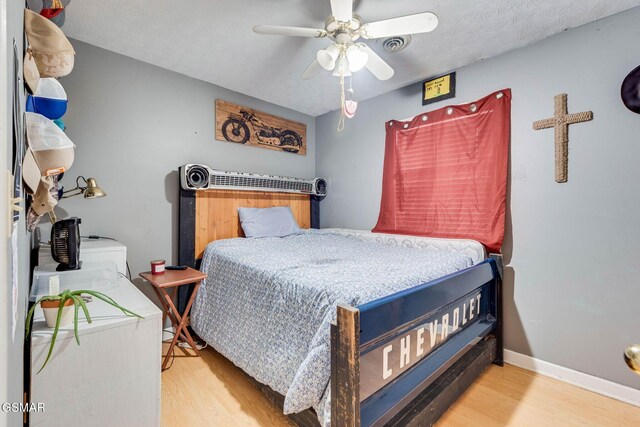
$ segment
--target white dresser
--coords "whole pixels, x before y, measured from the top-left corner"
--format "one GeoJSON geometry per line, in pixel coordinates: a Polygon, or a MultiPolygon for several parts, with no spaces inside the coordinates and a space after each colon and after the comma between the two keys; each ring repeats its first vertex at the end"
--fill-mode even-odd
{"type": "Polygon", "coordinates": [[[46,328],[41,307],[36,308],[31,344],[31,403],[45,403],[45,412],[31,412],[30,417],[30,426],[64,427],[71,426],[102,427],[120,426],[155,427],[160,425],[161,376],[161,342],[162,336],[161,311],[130,282],[121,277],[117,286],[104,292],[121,305],[141,315],[144,319],[127,317],[119,310],[95,298],[87,305],[93,322],[89,325],[81,311],[79,328],[80,346],[75,343],[73,325],[60,329],[53,354],[44,370],[37,374],[46,357],[53,329],[46,328]]]}

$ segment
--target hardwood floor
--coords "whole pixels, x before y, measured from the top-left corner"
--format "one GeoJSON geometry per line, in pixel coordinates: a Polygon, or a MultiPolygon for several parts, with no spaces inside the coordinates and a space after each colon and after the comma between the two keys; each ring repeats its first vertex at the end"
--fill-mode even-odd
{"type": "MultiPolygon", "coordinates": [[[[640,425],[640,408],[636,407],[542,376],[508,365],[502,368],[492,365],[439,421],[438,426],[479,426],[486,427],[519,426],[627,426],[640,425]]],[[[183,350],[177,350],[172,367],[162,374],[162,427],[203,426],[288,426],[292,425],[257,389],[252,386],[243,373],[231,363],[212,349],[208,348],[201,351],[202,358],[184,356],[183,350]]]]}

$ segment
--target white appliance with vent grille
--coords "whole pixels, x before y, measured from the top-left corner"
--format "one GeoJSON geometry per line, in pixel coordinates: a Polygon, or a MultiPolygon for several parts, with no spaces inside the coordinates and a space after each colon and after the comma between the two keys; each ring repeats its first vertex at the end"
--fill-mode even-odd
{"type": "Polygon", "coordinates": [[[324,178],[305,179],[248,173],[215,170],[201,164],[186,164],[180,168],[181,187],[186,190],[198,190],[219,189],[236,190],[282,192],[307,194],[317,196],[325,196],[327,192],[327,184],[324,178]]]}
{"type": "MultiPolygon", "coordinates": [[[[126,263],[127,261],[127,247],[118,241],[107,239],[94,239],[82,238],[80,248],[80,260],[84,262],[93,262],[105,260],[109,260],[114,262],[119,273],[127,275],[126,263]]],[[[51,253],[51,246],[49,242],[46,243],[40,243],[38,255],[38,265],[41,266],[54,262],[51,253]]]]}

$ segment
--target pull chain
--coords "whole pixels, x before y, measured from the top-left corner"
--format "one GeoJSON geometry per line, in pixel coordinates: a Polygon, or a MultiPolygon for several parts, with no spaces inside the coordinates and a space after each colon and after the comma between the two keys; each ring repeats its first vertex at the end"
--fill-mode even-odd
{"type": "Polygon", "coordinates": [[[344,128],[346,115],[345,114],[345,93],[344,76],[342,72],[340,72],[340,76],[341,96],[341,114],[337,128],[338,132],[341,132],[344,128]]]}

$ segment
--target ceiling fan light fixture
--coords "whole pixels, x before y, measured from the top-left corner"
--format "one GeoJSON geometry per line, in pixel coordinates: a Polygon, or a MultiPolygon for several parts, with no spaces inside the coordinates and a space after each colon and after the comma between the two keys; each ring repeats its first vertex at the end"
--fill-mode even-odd
{"type": "Polygon", "coordinates": [[[333,72],[333,76],[343,76],[345,77],[353,75],[350,70],[349,61],[346,56],[343,54],[338,57],[336,61],[335,68],[333,72]]]}
{"type": "MultiPolygon", "coordinates": [[[[354,73],[365,67],[377,80],[384,81],[393,77],[394,69],[366,44],[356,42],[361,38],[366,40],[385,39],[382,43],[386,51],[398,51],[405,47],[411,39],[410,35],[433,31],[438,25],[438,16],[431,12],[426,12],[380,20],[366,23],[354,12],[354,4],[359,0],[330,0],[331,14],[325,20],[324,29],[283,26],[261,25],[254,27],[254,32],[261,34],[278,35],[330,39],[334,44],[316,52],[316,58],[307,68],[302,75],[303,79],[307,80],[317,75],[323,69],[340,78],[342,112],[338,126],[338,131],[343,130],[345,118],[354,117],[356,103],[352,98],[347,100],[344,77],[350,77],[354,73]]],[[[353,94],[350,86],[348,92],[353,94]]]]}
{"type": "Polygon", "coordinates": [[[349,70],[352,72],[356,72],[362,69],[366,64],[370,56],[362,49],[360,45],[353,45],[348,48],[346,52],[346,56],[348,60],[349,66],[349,70]]]}
{"type": "Polygon", "coordinates": [[[340,53],[337,45],[333,44],[325,49],[319,50],[316,57],[321,66],[326,70],[330,71],[334,69],[336,64],[336,61],[340,53]]]}

